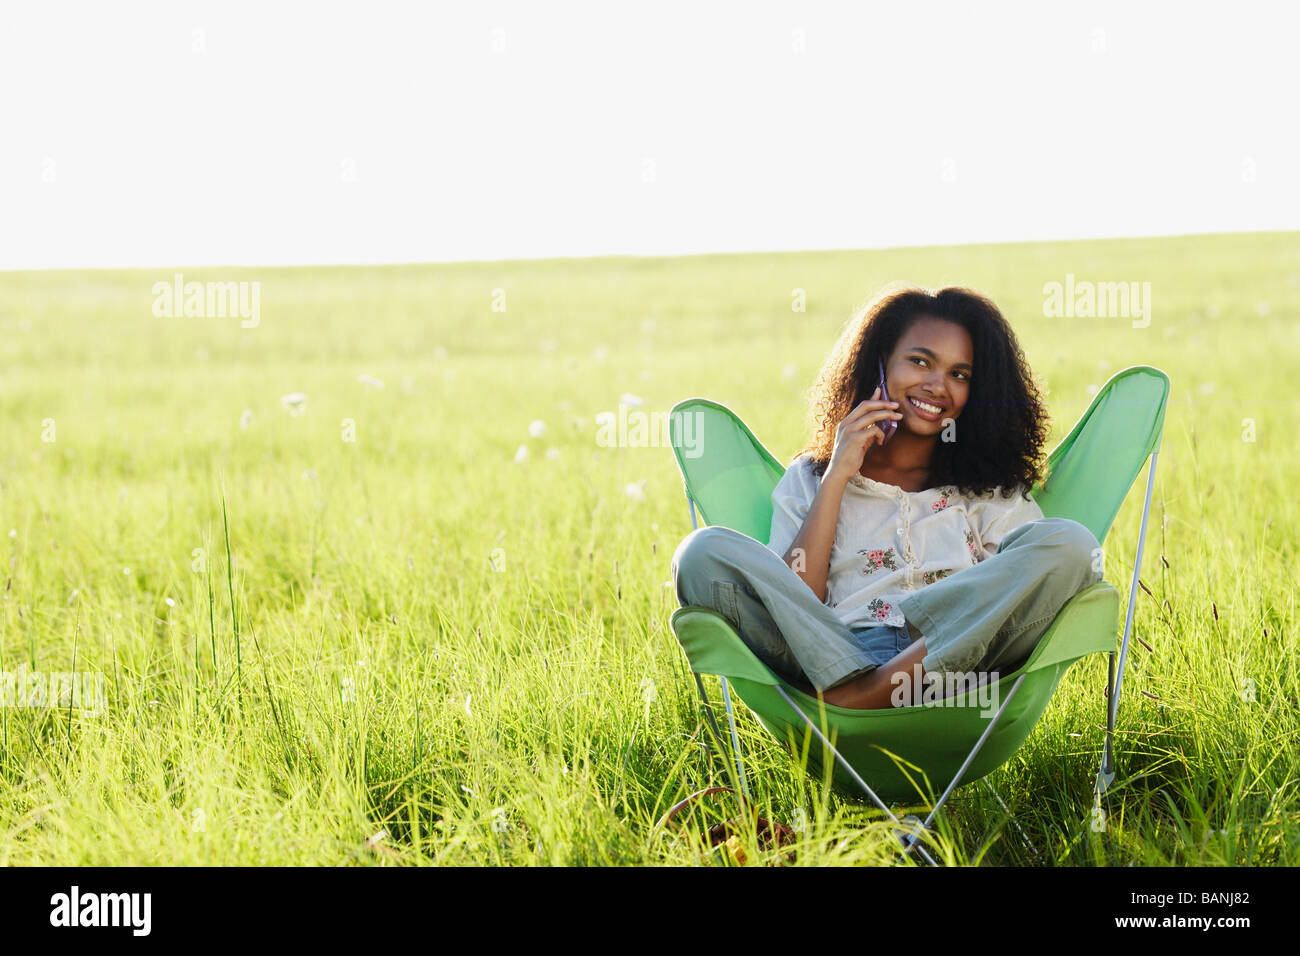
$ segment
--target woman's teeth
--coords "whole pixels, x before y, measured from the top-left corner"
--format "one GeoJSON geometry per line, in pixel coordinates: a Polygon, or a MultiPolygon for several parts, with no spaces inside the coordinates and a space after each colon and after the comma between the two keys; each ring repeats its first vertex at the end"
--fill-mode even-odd
{"type": "Polygon", "coordinates": [[[942,408],[922,402],[914,398],[909,398],[909,401],[915,406],[921,410],[931,414],[939,414],[942,410],[942,408]]]}

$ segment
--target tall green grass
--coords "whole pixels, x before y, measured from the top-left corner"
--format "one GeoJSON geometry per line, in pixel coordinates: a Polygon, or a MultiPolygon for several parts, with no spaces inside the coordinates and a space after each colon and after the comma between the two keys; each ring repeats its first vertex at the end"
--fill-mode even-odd
{"type": "MultiPolygon", "coordinates": [[[[104,675],[108,710],[97,717],[66,707],[0,707],[0,864],[730,864],[735,858],[702,838],[706,825],[741,812],[726,794],[698,801],[664,827],[655,822],[692,791],[731,782],[726,756],[710,749],[694,683],[670,631],[669,558],[691,524],[670,450],[599,446],[594,417],[631,392],[652,412],[699,394],[732,406],[785,461],[805,440],[807,386],[847,317],[888,280],[971,285],[991,295],[1008,316],[1048,394],[1059,440],[1106,377],[1133,363],[1160,366],[1173,380],[1131,651],[1116,741],[1118,780],[1104,799],[1106,831],[1089,826],[1104,721],[1105,658],[1084,659],[1067,674],[1044,719],[1015,759],[989,777],[1024,833],[982,783],[958,789],[941,815],[932,853],[953,864],[1264,865],[1300,863],[1296,613],[1295,372],[1300,370],[1300,234],[1274,234],[902,250],[322,269],[206,269],[0,274],[0,536],[6,551],[0,606],[0,670],[91,671],[104,675]],[[236,318],[155,318],[151,286],[177,271],[191,281],[260,281],[261,324],[246,330],[236,318]],[[1065,278],[1153,283],[1153,320],[1045,318],[1043,284],[1065,278]],[[279,400],[306,393],[305,413],[292,416],[279,400]]],[[[888,864],[895,840],[878,811],[811,778],[744,713],[739,728],[757,812],[800,827],[797,864],[888,864]]],[[[1106,539],[1106,578],[1128,593],[1145,471],[1106,539]]],[[[743,836],[750,863],[778,860],[743,836]]]]}

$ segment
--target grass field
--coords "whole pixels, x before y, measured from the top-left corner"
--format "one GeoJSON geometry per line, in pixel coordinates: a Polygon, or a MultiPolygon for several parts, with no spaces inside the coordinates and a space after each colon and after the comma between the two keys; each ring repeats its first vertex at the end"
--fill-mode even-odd
{"type": "MultiPolygon", "coordinates": [[[[174,269],[0,274],[0,539],[5,550],[0,671],[102,674],[107,706],[99,716],[66,707],[0,706],[0,864],[728,864],[701,833],[736,807],[717,799],[657,830],[655,820],[694,789],[728,782],[723,757],[706,758],[696,690],[670,630],[669,557],[691,524],[670,449],[599,445],[595,418],[630,393],[650,412],[702,395],[733,407],[784,462],[806,438],[805,392],[844,321],[887,281],[971,285],[991,295],[1011,321],[1050,401],[1056,444],[1110,374],[1135,363],[1161,367],[1174,383],[1156,480],[1135,628],[1117,731],[1117,783],[1105,798],[1106,832],[1088,826],[1104,720],[1105,657],[1076,663],[1019,756],[989,777],[1023,826],[1029,847],[982,784],[957,790],[942,814],[939,852],[949,863],[1035,865],[1300,864],[1300,764],[1295,590],[1300,513],[1288,488],[1300,474],[1291,385],[1300,366],[1300,233],[843,252],[311,269],[174,269]],[[1066,278],[1152,283],[1151,322],[1045,316],[1043,286],[1066,278]],[[153,283],[184,280],[260,282],[260,319],[155,316],[153,283]]],[[[826,791],[745,713],[740,724],[759,813],[800,827],[798,864],[888,863],[894,838],[870,805],[826,791]]],[[[1128,595],[1145,468],[1106,539],[1106,578],[1128,595]]],[[[777,859],[749,843],[749,863],[777,859]]]]}

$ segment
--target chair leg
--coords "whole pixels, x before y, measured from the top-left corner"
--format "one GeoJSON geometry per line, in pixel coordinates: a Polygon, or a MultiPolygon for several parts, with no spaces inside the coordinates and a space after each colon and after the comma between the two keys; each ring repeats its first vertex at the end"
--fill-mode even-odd
{"type": "MultiPolygon", "coordinates": [[[[706,692],[700,674],[692,672],[700,696],[701,704],[714,739],[720,744],[723,738],[713,713],[713,709],[706,692]]],[[[707,740],[705,744],[706,753],[710,750],[707,740]]]]}
{"type": "MultiPolygon", "coordinates": [[[[1016,681],[959,769],[922,824],[923,829],[928,830],[932,821],[955,788],[960,782],[964,774],[983,746],[1013,698],[1025,677],[1023,673],[1016,681]]],[[[910,845],[905,840],[905,847],[910,850],[910,845]]],[[[908,839],[914,841],[914,834],[908,839]]]]}
{"type": "MultiPolygon", "coordinates": [[[[888,817],[896,825],[902,827],[902,822],[897,817],[839,752],[817,726],[797,705],[780,685],[772,685],[794,712],[800,716],[825,747],[829,749],[837,761],[868,796],[888,817]]],[[[922,846],[915,844],[918,852],[931,866],[938,866],[936,862],[922,846]]]]}
{"type": "MultiPolygon", "coordinates": [[[[1114,717],[1117,713],[1114,703],[1117,699],[1115,692],[1116,680],[1116,651],[1111,651],[1108,655],[1108,672],[1106,696],[1107,714],[1107,725],[1104,740],[1102,758],[1095,783],[1095,791],[1098,796],[1105,793],[1115,778],[1113,766],[1112,741],[1114,717]]],[[[1130,594],[1130,605],[1133,598],[1130,594]]]]}
{"type": "Polygon", "coordinates": [[[741,757],[741,750],[735,723],[734,714],[729,691],[729,685],[726,677],[720,677],[725,707],[731,735],[733,749],[741,790],[746,798],[752,799],[747,783],[741,757]]]}
{"type": "Polygon", "coordinates": [[[1096,786],[1098,794],[1104,794],[1115,778],[1113,759],[1113,738],[1124,671],[1134,617],[1136,598],[1140,582],[1139,577],[1153,489],[1154,472],[1156,467],[1158,452],[1153,451],[1150,457],[1143,510],[1127,609],[1124,633],[1119,653],[1117,666],[1114,652],[1111,653],[1108,679],[1108,703],[1107,726],[1101,765],[1098,772],[1096,786]]]}
{"type": "MultiPolygon", "coordinates": [[[[738,788],[745,797],[752,800],[752,796],[749,791],[741,757],[740,747],[726,679],[719,677],[723,687],[724,699],[731,734],[732,746],[735,757],[735,764],[738,774],[738,788]]],[[[693,674],[707,721],[713,737],[722,749],[724,738],[714,716],[712,707],[699,674],[693,674]]]]}

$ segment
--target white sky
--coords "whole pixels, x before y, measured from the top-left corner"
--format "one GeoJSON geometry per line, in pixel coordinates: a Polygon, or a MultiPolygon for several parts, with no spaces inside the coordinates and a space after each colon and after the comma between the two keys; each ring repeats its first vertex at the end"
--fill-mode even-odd
{"type": "Polygon", "coordinates": [[[51,2],[0,0],[0,268],[346,263],[810,249],[1300,228],[1297,17],[1280,4],[1129,4],[843,3],[504,3],[51,2]]]}

